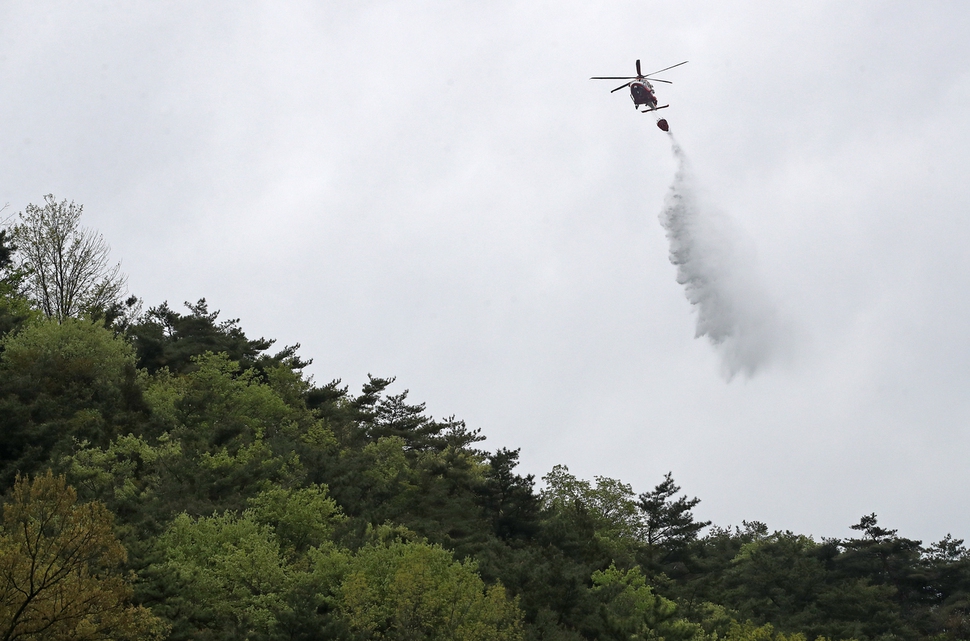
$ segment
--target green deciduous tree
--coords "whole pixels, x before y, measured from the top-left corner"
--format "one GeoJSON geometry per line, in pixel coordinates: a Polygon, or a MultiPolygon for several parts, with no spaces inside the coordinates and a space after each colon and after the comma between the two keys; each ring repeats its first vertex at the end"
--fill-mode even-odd
{"type": "Polygon", "coordinates": [[[594,616],[593,631],[595,638],[605,640],[628,641],[652,639],[667,641],[678,641],[703,638],[703,630],[698,626],[678,617],[676,603],[653,592],[637,566],[627,571],[618,570],[614,564],[607,569],[593,573],[591,591],[600,605],[598,617],[594,616]]]}
{"type": "Polygon", "coordinates": [[[299,458],[293,451],[293,441],[315,422],[306,407],[292,406],[253,370],[243,370],[225,354],[208,354],[193,359],[195,370],[176,376],[160,370],[151,380],[144,395],[153,415],[152,430],[179,442],[183,456],[168,470],[166,498],[171,504],[181,503],[182,509],[197,515],[225,509],[240,510],[246,506],[246,500],[260,491],[266,482],[280,482],[300,472],[299,458]]]}
{"type": "Polygon", "coordinates": [[[352,559],[340,590],[340,608],[349,628],[358,639],[450,641],[515,641],[522,638],[521,615],[514,601],[508,599],[501,585],[486,587],[477,574],[474,562],[456,562],[450,553],[439,547],[417,542],[394,542],[389,544],[364,546],[352,559]]]}
{"type": "Polygon", "coordinates": [[[328,495],[326,486],[312,485],[303,488],[289,489],[281,487],[271,487],[259,493],[249,501],[250,508],[245,513],[258,522],[272,526],[285,551],[295,554],[305,553],[310,547],[320,547],[331,540],[335,526],[345,520],[334,500],[328,495]]]}
{"type": "Polygon", "coordinates": [[[599,476],[595,477],[595,484],[572,475],[566,466],[556,465],[542,480],[547,484],[540,494],[543,508],[552,519],[574,521],[579,528],[584,521],[593,528],[593,541],[600,550],[597,554],[606,554],[606,563],[613,561],[629,566],[633,561],[633,557],[640,544],[642,521],[631,486],[615,479],[599,476]]]}
{"type": "Polygon", "coordinates": [[[127,578],[119,569],[126,559],[125,550],[112,532],[112,517],[103,504],[96,502],[78,504],[74,491],[62,477],[55,477],[49,472],[31,481],[21,477],[14,486],[11,498],[4,506],[3,530],[0,534],[0,639],[60,640],[154,639],[163,637],[164,625],[149,610],[129,604],[132,591],[127,578]]]}
{"type": "Polygon", "coordinates": [[[98,324],[67,317],[59,324],[51,320],[42,320],[4,338],[0,364],[0,428],[5,436],[0,442],[0,483],[8,487],[17,472],[30,473],[73,446],[74,438],[105,446],[119,430],[142,418],[144,409],[132,349],[126,342],[98,324]]]}
{"type": "Polygon", "coordinates": [[[743,544],[738,554],[724,574],[730,605],[737,610],[743,619],[750,619],[760,623],[772,622],[785,629],[795,629],[820,632],[811,628],[817,624],[818,600],[830,588],[826,583],[829,578],[824,565],[825,547],[808,537],[788,532],[776,532],[770,535],[743,544]]]}
{"type": "Polygon", "coordinates": [[[185,514],[178,516],[158,541],[165,558],[158,570],[168,583],[171,596],[159,610],[175,621],[174,638],[212,639],[273,639],[278,633],[278,617],[287,610],[286,591],[290,579],[289,570],[271,527],[259,523],[248,515],[241,516],[228,512],[210,517],[192,518],[185,514]]]}

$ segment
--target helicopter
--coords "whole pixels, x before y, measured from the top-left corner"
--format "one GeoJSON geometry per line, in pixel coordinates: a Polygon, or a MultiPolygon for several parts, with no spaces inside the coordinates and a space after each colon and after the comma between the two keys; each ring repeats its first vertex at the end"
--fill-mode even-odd
{"type": "MultiPolygon", "coordinates": [[[[641,113],[651,112],[669,107],[669,105],[658,106],[658,100],[650,81],[671,84],[673,82],[650,77],[657,74],[682,65],[689,61],[685,61],[645,75],[641,71],[640,59],[636,63],[637,76],[631,77],[592,77],[589,79],[629,80],[630,81],[612,90],[611,94],[625,87],[629,87],[635,109],[640,110],[641,105],[646,107],[641,113]]],[[[668,131],[668,123],[662,118],[657,121],[658,127],[664,131],[668,131]]]]}

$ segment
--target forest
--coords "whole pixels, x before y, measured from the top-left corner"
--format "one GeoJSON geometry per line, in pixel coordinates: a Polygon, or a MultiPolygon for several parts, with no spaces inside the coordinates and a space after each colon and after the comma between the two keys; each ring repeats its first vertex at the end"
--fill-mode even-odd
{"type": "Polygon", "coordinates": [[[222,319],[205,299],[175,307],[164,301],[142,310],[100,235],[80,225],[82,206],[48,195],[41,205],[30,205],[0,231],[0,483],[4,495],[0,547],[0,640],[78,639],[323,640],[655,640],[678,641],[944,640],[970,638],[970,557],[962,540],[950,536],[931,544],[902,537],[871,514],[861,516],[849,539],[818,539],[752,522],[721,526],[694,518],[699,500],[682,491],[669,471],[658,470],[656,487],[635,489],[618,478],[580,479],[559,465],[539,479],[517,471],[519,451],[487,448],[484,434],[455,417],[436,419],[393,378],[371,377],[358,391],[336,380],[320,385],[303,372],[309,363],[295,345],[278,348],[272,339],[248,337],[237,319],[222,319]]]}

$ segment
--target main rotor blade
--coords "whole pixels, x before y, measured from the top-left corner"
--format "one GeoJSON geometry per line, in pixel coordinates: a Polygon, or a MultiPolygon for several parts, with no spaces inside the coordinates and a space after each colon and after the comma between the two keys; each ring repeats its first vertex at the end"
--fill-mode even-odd
{"type": "Polygon", "coordinates": [[[636,68],[638,76],[638,77],[642,75],[641,72],[641,68],[640,61],[638,58],[636,61],[636,68]]]}
{"type": "Polygon", "coordinates": [[[659,82],[669,84],[674,84],[670,81],[669,81],[661,79],[649,78],[650,82],[659,82]]]}
{"type": "Polygon", "coordinates": [[[618,79],[631,80],[636,79],[636,77],[592,77],[589,79],[607,79],[614,80],[618,79]]]}
{"type": "Polygon", "coordinates": [[[611,93],[615,92],[623,88],[630,86],[631,83],[627,83],[625,84],[620,86],[613,90],[611,90],[611,93]]]}
{"type": "Polygon", "coordinates": [[[646,78],[647,77],[682,65],[690,61],[686,61],[679,63],[663,69],[650,73],[652,74],[647,74],[646,78]]]}

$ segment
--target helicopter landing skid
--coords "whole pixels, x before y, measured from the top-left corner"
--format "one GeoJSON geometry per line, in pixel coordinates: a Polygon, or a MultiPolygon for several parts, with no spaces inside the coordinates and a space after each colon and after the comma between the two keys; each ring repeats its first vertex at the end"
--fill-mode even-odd
{"type": "Polygon", "coordinates": [[[647,113],[659,110],[665,108],[669,107],[669,103],[668,105],[666,105],[655,107],[650,109],[642,110],[641,113],[647,113]]]}

